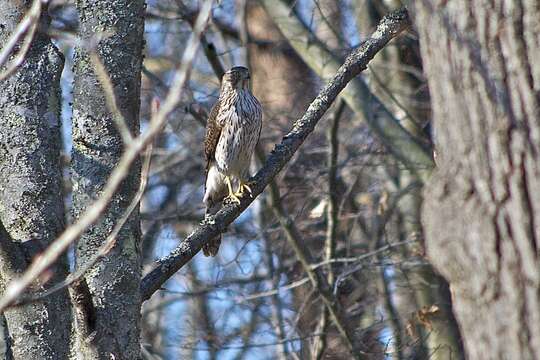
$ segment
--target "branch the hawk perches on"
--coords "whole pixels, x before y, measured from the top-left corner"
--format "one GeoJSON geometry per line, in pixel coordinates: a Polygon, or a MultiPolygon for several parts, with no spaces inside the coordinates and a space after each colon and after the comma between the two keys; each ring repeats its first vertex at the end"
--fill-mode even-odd
{"type": "MultiPolygon", "coordinates": [[[[215,213],[219,210],[220,204],[225,198],[240,203],[239,197],[243,196],[246,191],[251,193],[248,181],[250,160],[260,136],[262,125],[262,108],[259,102],[250,91],[249,86],[250,75],[248,69],[241,66],[232,68],[224,74],[219,97],[210,114],[207,123],[204,147],[206,162],[206,177],[204,201],[206,208],[206,215],[215,213]],[[238,187],[236,191],[232,191],[234,186],[238,187]]],[[[217,236],[202,247],[205,256],[216,256],[221,242],[221,236],[217,236]]]]}

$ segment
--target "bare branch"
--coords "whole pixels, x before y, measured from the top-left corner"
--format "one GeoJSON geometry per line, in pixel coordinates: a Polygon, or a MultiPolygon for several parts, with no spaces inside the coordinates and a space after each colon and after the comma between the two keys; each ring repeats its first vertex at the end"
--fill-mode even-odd
{"type": "Polygon", "coordinates": [[[358,48],[352,51],[338,71],[310,105],[303,117],[295,122],[292,129],[283,139],[281,143],[276,145],[263,167],[254,177],[253,198],[248,197],[242,198],[241,205],[229,204],[225,206],[214,216],[209,217],[176,248],[167,256],[157,261],[155,268],[143,278],[141,285],[142,299],[147,300],[177,271],[195,256],[205,242],[220,233],[246,209],[288,162],[310,133],[314,130],[315,126],[343,89],[352,79],[365,69],[370,60],[394,37],[410,25],[407,10],[402,9],[388,15],[382,19],[375,33],[358,48]]]}
{"type": "Polygon", "coordinates": [[[201,42],[205,55],[209,62],[215,74],[220,82],[225,72],[225,71],[217,54],[215,46],[204,37],[201,37],[201,42]]]}
{"type": "Polygon", "coordinates": [[[258,293],[252,294],[248,296],[235,298],[236,302],[240,303],[264,297],[272,296],[278,294],[283,291],[290,290],[303,285],[309,282],[309,278],[306,277],[286,285],[278,287],[278,288],[258,293]]]}
{"type": "MultiPolygon", "coordinates": [[[[219,81],[220,81],[223,76],[224,72],[225,72],[217,54],[215,47],[211,42],[209,42],[203,33],[200,38],[200,39],[204,53],[207,59],[219,81]]],[[[183,19],[189,23],[192,28],[195,26],[196,12],[191,11],[187,6],[180,2],[178,2],[178,6],[183,19]]]]}

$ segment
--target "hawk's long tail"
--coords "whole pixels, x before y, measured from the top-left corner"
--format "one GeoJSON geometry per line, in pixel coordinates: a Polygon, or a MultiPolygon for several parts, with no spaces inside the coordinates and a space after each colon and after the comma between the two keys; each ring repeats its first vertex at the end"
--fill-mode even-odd
{"type": "MultiPolygon", "coordinates": [[[[205,187],[205,193],[203,201],[206,206],[205,218],[209,215],[213,215],[217,213],[221,207],[221,203],[226,193],[225,177],[221,174],[213,163],[209,163],[205,187]]],[[[216,256],[221,242],[221,234],[211,239],[203,246],[203,252],[205,256],[216,256]]]]}
{"type": "MultiPolygon", "coordinates": [[[[222,235],[220,233],[219,235],[211,239],[206,243],[204,244],[202,249],[205,256],[216,256],[218,252],[221,243],[221,239],[222,235]]],[[[220,202],[218,202],[211,205],[212,206],[207,206],[205,214],[205,219],[209,215],[214,215],[219,211],[220,207],[220,202]]]]}

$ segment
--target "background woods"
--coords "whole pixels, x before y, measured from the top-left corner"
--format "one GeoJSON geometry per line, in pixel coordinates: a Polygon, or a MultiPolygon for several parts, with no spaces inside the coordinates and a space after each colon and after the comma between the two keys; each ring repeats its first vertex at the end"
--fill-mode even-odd
{"type": "Polygon", "coordinates": [[[30,1],[6,0],[0,3],[0,240],[0,359],[427,359],[540,358],[538,247],[538,180],[540,68],[533,60],[540,56],[540,10],[534,0],[478,2],[340,0],[128,1],[124,0],[30,1]],[[233,65],[250,67],[251,87],[264,109],[263,129],[252,166],[254,198],[243,198],[241,205],[226,205],[216,216],[203,221],[204,164],[203,143],[207,114],[218,97],[221,75],[233,65]],[[197,254],[206,241],[224,230],[222,245],[215,259],[197,254]]]}

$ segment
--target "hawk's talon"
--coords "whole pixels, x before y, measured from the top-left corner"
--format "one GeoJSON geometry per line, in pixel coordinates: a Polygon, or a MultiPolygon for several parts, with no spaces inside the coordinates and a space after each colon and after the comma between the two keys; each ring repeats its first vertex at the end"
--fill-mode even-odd
{"type": "Polygon", "coordinates": [[[233,193],[230,193],[225,199],[225,200],[233,203],[237,203],[240,204],[241,202],[241,201],[237,194],[233,193]]]}
{"type": "Polygon", "coordinates": [[[252,185],[254,185],[254,182],[249,182],[243,183],[245,182],[240,182],[238,189],[235,194],[235,195],[239,196],[243,196],[245,190],[246,191],[249,193],[249,194],[252,199],[253,197],[253,192],[251,188],[252,185]]]}

